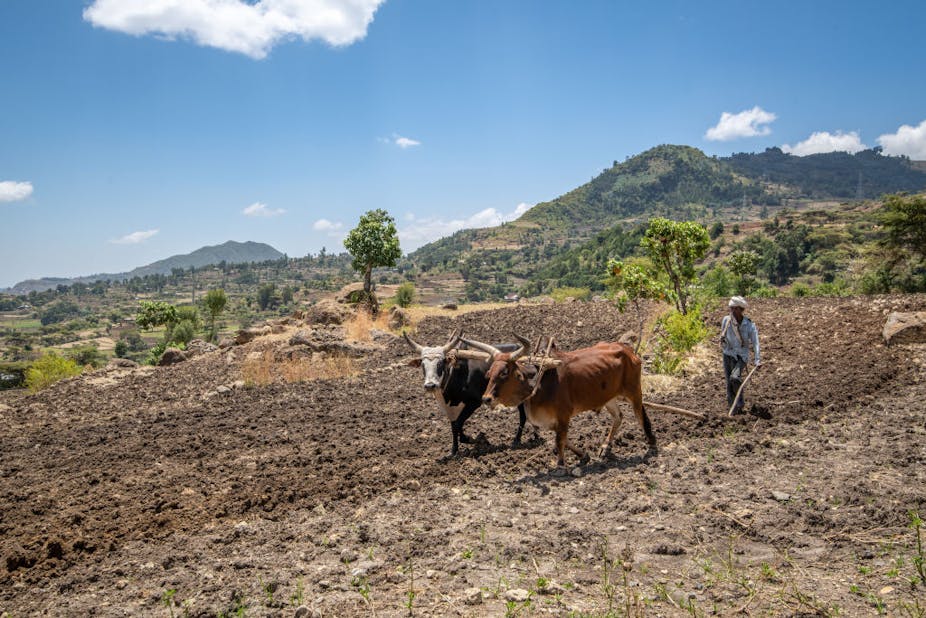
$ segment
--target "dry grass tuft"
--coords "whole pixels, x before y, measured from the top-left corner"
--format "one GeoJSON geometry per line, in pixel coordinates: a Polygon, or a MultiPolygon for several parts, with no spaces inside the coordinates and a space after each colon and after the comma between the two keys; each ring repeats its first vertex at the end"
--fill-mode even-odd
{"type": "Polygon", "coordinates": [[[242,379],[249,385],[263,386],[274,383],[285,383],[304,382],[317,380],[346,378],[358,374],[359,370],[353,358],[339,356],[326,356],[320,360],[298,359],[290,359],[282,361],[276,361],[273,352],[268,350],[262,353],[259,357],[246,359],[242,365],[242,379]]]}
{"type": "Polygon", "coordinates": [[[354,316],[344,324],[347,339],[357,342],[372,342],[371,330],[376,329],[384,331],[389,331],[388,324],[389,317],[387,312],[383,311],[374,319],[368,312],[360,310],[356,312],[354,316]]]}
{"type": "Polygon", "coordinates": [[[692,350],[687,357],[683,366],[684,368],[680,375],[649,374],[644,373],[642,386],[644,398],[648,399],[654,396],[671,394],[682,389],[686,381],[698,378],[706,374],[712,364],[720,362],[717,357],[717,353],[713,351],[709,343],[701,343],[692,350]]]}

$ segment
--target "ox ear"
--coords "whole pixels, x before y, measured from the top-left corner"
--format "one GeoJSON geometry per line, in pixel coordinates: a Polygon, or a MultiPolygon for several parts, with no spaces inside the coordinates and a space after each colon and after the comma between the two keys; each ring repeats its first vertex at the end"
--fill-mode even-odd
{"type": "Polygon", "coordinates": [[[422,358],[419,357],[411,359],[408,362],[408,366],[415,367],[421,367],[422,363],[421,359],[422,358]]]}

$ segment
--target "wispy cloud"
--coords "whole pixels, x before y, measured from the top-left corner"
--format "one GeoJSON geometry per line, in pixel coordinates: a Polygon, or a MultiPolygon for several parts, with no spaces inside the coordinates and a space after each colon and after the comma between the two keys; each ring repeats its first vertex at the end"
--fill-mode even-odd
{"type": "Polygon", "coordinates": [[[33,192],[33,186],[31,182],[5,181],[0,181],[0,202],[11,202],[24,200],[30,196],[33,192]]]}
{"type": "Polygon", "coordinates": [[[114,244],[138,244],[143,242],[157,234],[159,230],[155,228],[154,230],[138,231],[128,234],[120,238],[110,241],[114,244]]]}
{"type": "Polygon", "coordinates": [[[269,209],[266,204],[260,202],[256,202],[243,209],[242,213],[246,216],[253,217],[272,217],[281,215],[287,212],[283,209],[269,209]]]}
{"type": "Polygon", "coordinates": [[[399,146],[400,148],[405,149],[412,147],[421,145],[420,141],[405,137],[397,136],[395,139],[395,144],[399,146]]]}
{"type": "Polygon", "coordinates": [[[926,160],[926,119],[917,126],[903,125],[893,134],[885,134],[878,137],[878,142],[882,147],[885,154],[896,156],[905,155],[915,160],[926,160]]]}
{"type": "Polygon", "coordinates": [[[377,9],[383,0],[204,0],[96,0],[83,11],[83,18],[95,26],[136,36],[153,35],[171,40],[188,39],[196,44],[244,54],[255,59],[263,59],[275,45],[285,40],[300,38],[306,41],[317,39],[334,46],[345,46],[364,38],[377,9]]]}
{"type": "Polygon", "coordinates": [[[412,214],[407,215],[404,222],[400,227],[398,234],[404,251],[408,252],[428,243],[450,235],[459,230],[497,226],[503,223],[517,219],[531,208],[533,204],[520,203],[510,213],[504,213],[494,208],[488,208],[478,212],[466,218],[448,220],[434,217],[426,217],[420,218],[412,214]]]}
{"type": "Polygon", "coordinates": [[[716,141],[728,141],[741,138],[760,136],[771,134],[771,129],[768,125],[777,118],[776,114],[764,110],[758,106],[754,108],[737,113],[723,112],[717,125],[708,129],[704,136],[707,140],[716,141]]]}
{"type": "Polygon", "coordinates": [[[390,144],[395,145],[403,149],[419,146],[421,145],[421,141],[403,136],[393,133],[391,137],[385,138],[378,138],[379,141],[385,144],[390,144]]]}
{"type": "Polygon", "coordinates": [[[798,156],[804,156],[814,154],[834,152],[846,152],[853,154],[867,148],[861,141],[858,133],[837,131],[833,133],[823,131],[812,133],[810,137],[792,146],[785,144],[781,147],[782,151],[798,156]]]}

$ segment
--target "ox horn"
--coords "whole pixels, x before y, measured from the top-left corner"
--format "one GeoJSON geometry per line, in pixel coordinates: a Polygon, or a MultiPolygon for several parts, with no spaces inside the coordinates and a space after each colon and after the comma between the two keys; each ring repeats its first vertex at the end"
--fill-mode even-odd
{"type": "Polygon", "coordinates": [[[403,336],[408,343],[416,352],[420,354],[423,350],[423,346],[419,344],[414,341],[408,336],[407,332],[403,332],[403,336]]]}
{"type": "Polygon", "coordinates": [[[442,350],[444,354],[448,353],[457,343],[461,339],[462,335],[462,330],[455,330],[452,334],[450,339],[447,344],[443,346],[442,350]]]}
{"type": "Polygon", "coordinates": [[[510,360],[514,361],[524,355],[524,353],[529,351],[532,345],[530,341],[523,337],[517,334],[512,333],[515,338],[521,343],[521,347],[517,350],[511,354],[510,360]]]}
{"type": "Polygon", "coordinates": [[[469,346],[476,349],[490,354],[490,358],[494,359],[501,351],[494,347],[488,344],[463,338],[461,336],[460,340],[469,346]]]}

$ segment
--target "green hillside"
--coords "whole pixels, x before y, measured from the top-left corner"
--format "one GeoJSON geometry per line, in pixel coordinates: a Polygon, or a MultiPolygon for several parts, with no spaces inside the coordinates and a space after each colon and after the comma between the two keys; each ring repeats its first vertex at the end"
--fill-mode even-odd
{"type": "Polygon", "coordinates": [[[686,146],[661,145],[613,166],[588,183],[554,200],[536,205],[522,217],[522,221],[563,228],[573,231],[598,231],[630,218],[647,218],[653,216],[690,219],[703,216],[709,209],[763,197],[763,188],[754,181],[735,175],[731,169],[720,161],[708,157],[698,149],[686,146]]]}
{"type": "Polygon", "coordinates": [[[881,155],[880,149],[864,150],[853,155],[845,152],[834,152],[800,157],[784,153],[780,148],[769,148],[761,153],[739,153],[721,160],[738,173],[770,185],[776,185],[779,190],[792,197],[807,197],[817,199],[876,199],[885,194],[904,191],[913,192],[926,190],[926,165],[922,162],[915,162],[906,157],[896,157],[881,155]]]}

